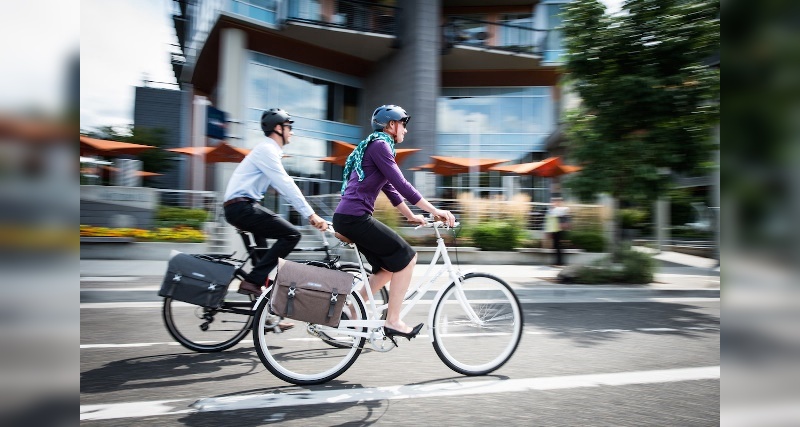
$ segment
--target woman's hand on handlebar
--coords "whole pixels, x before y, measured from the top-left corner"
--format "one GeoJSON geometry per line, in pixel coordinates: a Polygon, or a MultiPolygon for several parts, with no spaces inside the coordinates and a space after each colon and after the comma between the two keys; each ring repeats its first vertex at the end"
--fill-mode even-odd
{"type": "Polygon", "coordinates": [[[432,213],[435,219],[443,222],[450,227],[454,227],[456,222],[455,216],[451,212],[446,210],[437,209],[432,213]]]}
{"type": "Polygon", "coordinates": [[[427,224],[427,219],[422,215],[414,215],[411,217],[407,218],[408,221],[414,224],[422,226],[427,224]]]}

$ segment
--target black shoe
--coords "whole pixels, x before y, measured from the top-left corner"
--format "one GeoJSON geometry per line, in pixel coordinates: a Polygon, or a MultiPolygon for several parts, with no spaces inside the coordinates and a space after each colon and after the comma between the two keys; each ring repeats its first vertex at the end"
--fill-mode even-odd
{"type": "Polygon", "coordinates": [[[411,332],[406,333],[390,328],[384,326],[384,335],[392,341],[395,346],[398,346],[396,341],[394,338],[395,336],[406,337],[409,341],[413,338],[417,336],[422,329],[424,323],[420,323],[413,328],[411,332]]]}

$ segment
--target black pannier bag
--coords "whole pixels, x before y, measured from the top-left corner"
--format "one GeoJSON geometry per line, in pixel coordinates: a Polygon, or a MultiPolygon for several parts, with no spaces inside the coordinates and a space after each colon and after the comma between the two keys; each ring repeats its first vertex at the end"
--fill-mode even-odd
{"type": "Polygon", "coordinates": [[[270,309],[272,313],[295,320],[334,327],[338,326],[345,301],[353,286],[354,276],[346,272],[279,259],[278,268],[270,298],[270,309]]]}
{"type": "Polygon", "coordinates": [[[179,253],[170,259],[165,277],[158,295],[200,306],[214,308],[220,307],[237,267],[226,262],[212,260],[189,254],[179,253]]]}

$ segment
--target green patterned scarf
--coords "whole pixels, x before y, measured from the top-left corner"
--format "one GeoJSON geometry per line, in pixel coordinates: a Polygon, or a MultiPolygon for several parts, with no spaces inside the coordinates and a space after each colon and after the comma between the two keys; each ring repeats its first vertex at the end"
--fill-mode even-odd
{"type": "Polygon", "coordinates": [[[343,174],[343,181],[341,189],[341,194],[344,195],[351,172],[355,170],[358,175],[358,180],[361,181],[364,179],[364,173],[362,167],[363,156],[368,144],[375,140],[380,140],[387,143],[391,149],[392,155],[396,157],[395,143],[392,137],[386,133],[377,131],[371,134],[365,139],[359,143],[352,153],[347,158],[343,174]]]}

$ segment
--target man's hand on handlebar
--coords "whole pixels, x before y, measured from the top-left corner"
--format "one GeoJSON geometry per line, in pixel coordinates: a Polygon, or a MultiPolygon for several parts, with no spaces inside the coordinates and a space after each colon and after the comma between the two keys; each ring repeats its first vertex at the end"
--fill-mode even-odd
{"type": "Polygon", "coordinates": [[[316,228],[321,231],[325,231],[328,227],[328,222],[323,219],[316,214],[312,214],[308,219],[310,224],[316,228]]]}

